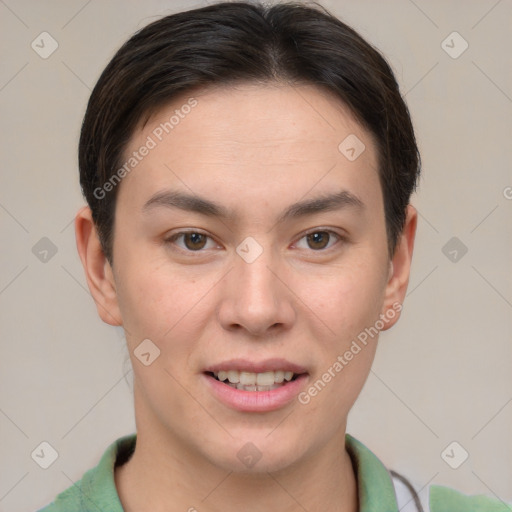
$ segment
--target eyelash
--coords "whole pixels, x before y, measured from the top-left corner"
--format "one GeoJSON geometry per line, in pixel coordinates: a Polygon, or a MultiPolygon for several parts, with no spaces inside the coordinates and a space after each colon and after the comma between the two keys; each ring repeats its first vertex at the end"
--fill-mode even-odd
{"type": "MultiPolygon", "coordinates": [[[[318,233],[326,233],[337,238],[339,243],[346,242],[347,238],[344,236],[332,230],[328,229],[317,228],[303,234],[298,240],[298,242],[310,235],[318,233]]],[[[172,235],[164,240],[164,244],[170,245],[175,244],[176,240],[188,234],[197,234],[202,235],[213,241],[213,238],[201,231],[197,230],[191,230],[189,231],[182,231],[172,235]]],[[[199,254],[207,250],[203,248],[195,251],[179,247],[179,250],[193,255],[195,253],[199,254]]],[[[328,248],[317,250],[311,249],[309,250],[315,253],[327,253],[336,245],[336,242],[328,248]]]]}

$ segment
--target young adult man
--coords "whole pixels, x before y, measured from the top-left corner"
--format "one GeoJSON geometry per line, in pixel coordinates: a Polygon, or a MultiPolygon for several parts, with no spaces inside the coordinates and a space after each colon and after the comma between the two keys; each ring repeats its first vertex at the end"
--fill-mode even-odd
{"type": "MultiPolygon", "coordinates": [[[[350,28],[321,10],[292,3],[267,7],[250,3],[222,3],[166,17],[137,32],[115,55],[93,90],[83,124],[79,150],[81,183],[88,205],[78,212],[75,224],[78,250],[101,320],[124,328],[134,372],[134,393],[137,433],[113,442],[98,465],[48,507],[46,511],[99,510],[119,511],[240,510],[375,511],[398,512],[399,505],[391,475],[370,450],[346,433],[347,417],[370,372],[379,333],[397,322],[408,284],[418,214],[409,201],[419,174],[419,157],[411,121],[390,68],[380,54],[350,28]]],[[[464,510],[500,510],[502,504],[484,497],[466,497],[450,489],[432,486],[429,505],[432,512],[464,510]]]]}

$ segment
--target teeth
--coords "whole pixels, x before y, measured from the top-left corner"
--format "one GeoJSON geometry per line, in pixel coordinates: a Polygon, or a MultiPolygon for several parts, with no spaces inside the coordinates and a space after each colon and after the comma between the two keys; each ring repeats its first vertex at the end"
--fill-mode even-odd
{"type": "Polygon", "coordinates": [[[256,374],[256,384],[259,386],[269,386],[275,383],[274,374],[273,370],[268,372],[260,373],[256,374]]]}
{"type": "Polygon", "coordinates": [[[238,384],[237,385],[237,389],[249,391],[256,391],[257,387],[256,385],[245,385],[241,383],[240,383],[238,384]]]}
{"type": "Polygon", "coordinates": [[[235,387],[240,389],[256,391],[265,391],[271,388],[274,389],[273,386],[281,384],[285,381],[291,381],[293,377],[294,373],[290,371],[285,371],[281,370],[275,371],[270,371],[259,373],[248,372],[235,370],[230,370],[226,371],[222,370],[218,372],[214,372],[215,377],[219,380],[223,382],[227,381],[235,387]]]}
{"type": "MultiPolygon", "coordinates": [[[[240,381],[240,375],[238,371],[234,370],[230,370],[227,372],[227,376],[230,383],[239,383],[240,381]]],[[[220,381],[220,376],[219,379],[220,381]]]]}
{"type": "Polygon", "coordinates": [[[254,385],[256,384],[256,380],[257,374],[253,373],[245,372],[240,372],[240,384],[248,386],[250,385],[254,385]]]}

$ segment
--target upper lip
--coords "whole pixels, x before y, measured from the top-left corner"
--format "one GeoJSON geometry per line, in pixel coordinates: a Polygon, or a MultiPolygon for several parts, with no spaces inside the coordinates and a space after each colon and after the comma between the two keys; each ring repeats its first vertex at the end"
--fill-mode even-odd
{"type": "Polygon", "coordinates": [[[262,373],[270,371],[277,371],[281,370],[286,371],[290,371],[296,374],[308,373],[304,367],[281,358],[276,358],[259,361],[248,360],[239,358],[240,359],[232,359],[222,362],[214,364],[205,368],[204,372],[217,372],[223,370],[227,371],[234,370],[244,371],[254,373],[262,373]]]}

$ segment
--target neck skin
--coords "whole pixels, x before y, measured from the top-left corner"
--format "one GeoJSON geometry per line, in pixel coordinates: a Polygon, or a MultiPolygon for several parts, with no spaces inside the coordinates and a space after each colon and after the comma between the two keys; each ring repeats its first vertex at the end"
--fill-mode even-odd
{"type": "MultiPolygon", "coordinates": [[[[146,509],[155,512],[187,511],[192,512],[221,512],[276,510],[287,512],[335,512],[357,512],[359,508],[357,492],[357,483],[351,459],[345,448],[345,425],[334,438],[306,460],[296,461],[292,466],[278,472],[245,474],[230,472],[215,466],[171,436],[147,408],[142,415],[137,415],[137,441],[134,455],[123,465],[115,468],[115,483],[124,512],[139,512],[146,509]]],[[[135,394],[136,411],[142,412],[137,406],[137,399],[135,394]]]]}

